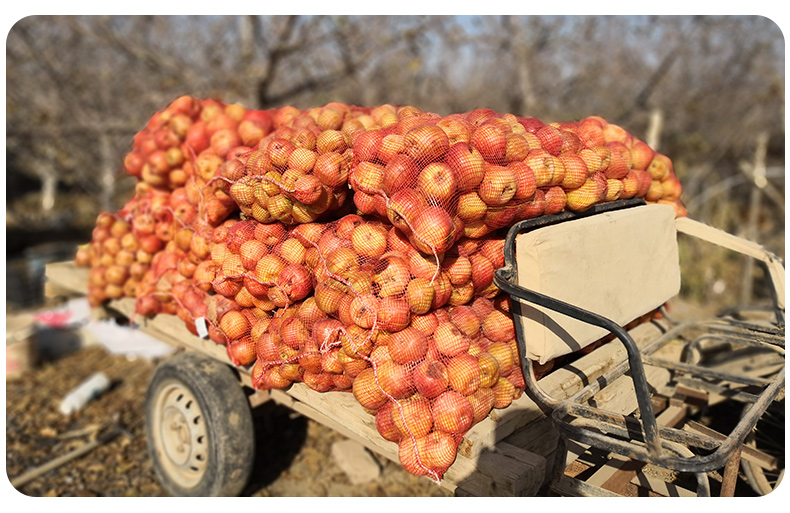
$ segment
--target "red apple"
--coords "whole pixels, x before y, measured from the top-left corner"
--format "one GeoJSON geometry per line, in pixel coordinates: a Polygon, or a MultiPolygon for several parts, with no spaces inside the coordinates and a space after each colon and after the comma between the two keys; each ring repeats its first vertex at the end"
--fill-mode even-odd
{"type": "Polygon", "coordinates": [[[475,392],[480,386],[481,381],[480,370],[477,358],[466,353],[462,353],[454,357],[447,362],[447,366],[448,380],[451,388],[462,395],[469,395],[475,392]]]}
{"type": "Polygon", "coordinates": [[[433,426],[433,419],[431,413],[431,405],[427,399],[418,395],[415,395],[407,399],[401,400],[394,403],[392,410],[392,415],[395,426],[398,428],[404,438],[421,438],[426,436],[431,430],[433,426]]]}
{"type": "Polygon", "coordinates": [[[446,368],[444,364],[437,360],[423,360],[415,368],[413,372],[413,378],[414,384],[418,392],[428,399],[436,397],[443,393],[448,388],[449,384],[446,368]]]}
{"type": "Polygon", "coordinates": [[[436,428],[446,433],[457,434],[463,434],[471,428],[474,417],[474,411],[471,404],[467,398],[460,394],[454,391],[447,391],[436,398],[433,402],[431,410],[436,428]]]}
{"type": "Polygon", "coordinates": [[[410,311],[408,303],[402,299],[394,297],[385,297],[380,300],[379,304],[378,319],[380,327],[385,330],[391,332],[397,332],[409,326],[411,318],[410,311]]]}
{"type": "Polygon", "coordinates": [[[507,134],[501,127],[494,124],[484,123],[477,127],[473,132],[471,136],[471,145],[478,150],[485,160],[492,163],[504,163],[507,146],[507,134]]]}
{"type": "Polygon", "coordinates": [[[396,399],[402,399],[408,397],[414,393],[414,384],[409,367],[400,365],[390,360],[382,362],[376,366],[375,371],[379,386],[384,393],[390,397],[396,399]]]}
{"type": "Polygon", "coordinates": [[[463,192],[475,190],[483,180],[485,162],[483,157],[477,149],[464,142],[458,142],[450,147],[445,158],[445,162],[449,165],[457,178],[457,186],[458,190],[463,192]]]}
{"type": "Polygon", "coordinates": [[[458,180],[453,170],[449,165],[439,162],[435,162],[427,165],[419,174],[416,181],[416,186],[432,203],[436,204],[447,205],[455,194],[458,187],[458,180]]]}
{"type": "Polygon", "coordinates": [[[455,241],[454,226],[453,221],[447,211],[439,207],[432,206],[423,209],[418,212],[411,224],[412,230],[410,239],[416,248],[426,254],[441,253],[445,253],[455,241]]]}
{"type": "Polygon", "coordinates": [[[442,354],[448,357],[452,357],[468,351],[471,341],[464,332],[458,329],[455,325],[450,322],[440,322],[433,335],[433,339],[436,345],[437,350],[442,354]]]}
{"type": "Polygon", "coordinates": [[[390,339],[388,344],[389,354],[394,362],[404,365],[415,363],[423,359],[427,351],[428,341],[425,335],[414,327],[407,327],[394,334],[390,339]]]}
{"type": "Polygon", "coordinates": [[[439,127],[429,124],[420,124],[410,129],[405,135],[406,153],[421,165],[427,164],[431,162],[435,162],[443,158],[449,149],[449,140],[445,132],[439,127]]]}

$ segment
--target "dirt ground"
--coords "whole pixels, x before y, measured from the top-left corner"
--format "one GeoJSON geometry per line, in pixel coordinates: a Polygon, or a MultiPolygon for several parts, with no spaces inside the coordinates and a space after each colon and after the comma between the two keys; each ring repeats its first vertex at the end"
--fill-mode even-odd
{"type": "MultiPolygon", "coordinates": [[[[148,455],[144,427],[144,396],[156,363],[140,359],[129,361],[123,356],[108,354],[103,348],[92,346],[43,364],[19,378],[6,383],[6,466],[9,479],[13,479],[100,436],[117,423],[125,431],[84,456],[70,462],[20,487],[18,491],[29,496],[146,496],[153,497],[165,495],[156,478],[148,455]],[[104,371],[114,382],[110,389],[77,413],[65,417],[57,409],[63,395],[99,369],[104,371]]],[[[278,405],[266,403],[253,410],[256,428],[257,457],[251,481],[243,495],[250,496],[312,497],[389,496],[449,496],[448,492],[427,479],[410,475],[397,465],[383,458],[377,458],[382,470],[379,479],[362,485],[353,485],[332,457],[331,449],[333,442],[344,439],[341,435],[278,405]]]]}

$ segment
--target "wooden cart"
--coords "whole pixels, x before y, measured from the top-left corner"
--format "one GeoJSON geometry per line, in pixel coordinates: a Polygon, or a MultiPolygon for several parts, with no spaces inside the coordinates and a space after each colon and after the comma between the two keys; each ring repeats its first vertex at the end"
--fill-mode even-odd
{"type": "MultiPolygon", "coordinates": [[[[150,319],[135,318],[141,331],[183,350],[159,364],[151,383],[146,403],[146,425],[152,462],[162,485],[171,495],[226,496],[239,494],[249,479],[255,453],[251,408],[271,400],[336,431],[394,462],[398,462],[397,445],[382,438],[376,430],[374,417],[365,412],[349,392],[318,393],[299,382],[285,390],[253,391],[249,368],[234,366],[228,358],[225,347],[192,335],[175,315],[159,315],[150,319]]],[[[504,410],[493,410],[488,417],[471,428],[459,445],[457,459],[444,475],[440,485],[458,496],[532,496],[546,493],[559,436],[549,416],[525,393],[504,410]]],[[[647,468],[633,469],[616,459],[604,458],[596,463],[584,455],[584,447],[569,448],[568,469],[582,465],[590,479],[603,488],[622,495],[636,495],[648,491],[662,496],[694,494],[657,478],[647,468]]],[[[625,349],[619,344],[608,344],[552,372],[540,381],[542,388],[555,396],[569,398],[624,358],[625,349]]],[[[47,296],[85,295],[88,271],[68,262],[47,265],[47,296]]],[[[598,407],[627,415],[637,409],[630,378],[624,375],[592,399],[598,407]]],[[[691,392],[686,397],[674,389],[666,396],[654,400],[659,422],[676,425],[690,409],[687,400],[699,407],[700,396],[691,392]]],[[[640,325],[629,332],[639,347],[660,334],[663,329],[657,322],[640,325]]],[[[109,301],[104,310],[112,315],[128,319],[134,311],[134,298],[109,301]]],[[[647,380],[654,390],[665,391],[670,372],[659,368],[647,368],[647,380]]],[[[762,468],[777,464],[760,451],[744,452],[744,457],[762,468]]],[[[574,496],[578,487],[552,491],[574,496]]],[[[679,347],[669,343],[666,351],[679,351],[679,347]]]]}

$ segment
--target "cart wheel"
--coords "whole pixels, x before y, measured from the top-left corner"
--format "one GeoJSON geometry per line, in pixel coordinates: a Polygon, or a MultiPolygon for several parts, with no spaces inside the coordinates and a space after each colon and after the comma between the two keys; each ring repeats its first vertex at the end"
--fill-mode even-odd
{"type": "Polygon", "coordinates": [[[777,469],[772,471],[766,470],[743,459],[741,461],[741,467],[748,482],[754,491],[761,495],[767,495],[777,487],[783,478],[784,468],[784,400],[779,402],[774,401],[760,418],[754,428],[745,441],[746,444],[777,458],[779,463],[777,469]]]}
{"type": "Polygon", "coordinates": [[[157,477],[166,492],[172,496],[237,496],[248,482],[254,459],[254,428],[249,404],[238,380],[229,366],[197,353],[185,352],[168,359],[159,365],[149,386],[146,399],[146,429],[149,451],[157,477]]]}

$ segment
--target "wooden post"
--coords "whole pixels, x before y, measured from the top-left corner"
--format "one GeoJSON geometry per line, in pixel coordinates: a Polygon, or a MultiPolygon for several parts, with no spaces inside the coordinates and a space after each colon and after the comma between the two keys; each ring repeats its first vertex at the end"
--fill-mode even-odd
{"type": "MultiPolygon", "coordinates": [[[[761,206],[762,190],[766,184],[766,162],[765,164],[769,136],[767,132],[761,132],[757,138],[757,145],[754,162],[752,169],[752,177],[754,185],[751,190],[750,203],[745,238],[756,243],[759,215],[761,206]]],[[[746,305],[751,302],[753,293],[753,279],[754,259],[745,256],[745,262],[744,271],[742,275],[741,296],[741,304],[746,305]]]]}

